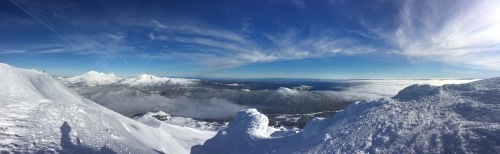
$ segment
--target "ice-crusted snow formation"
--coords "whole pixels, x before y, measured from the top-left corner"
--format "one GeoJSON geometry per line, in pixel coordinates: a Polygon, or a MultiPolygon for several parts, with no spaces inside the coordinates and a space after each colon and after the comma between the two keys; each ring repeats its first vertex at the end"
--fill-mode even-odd
{"type": "Polygon", "coordinates": [[[73,85],[78,86],[86,86],[90,87],[102,85],[109,85],[116,84],[120,85],[137,86],[148,86],[164,84],[175,85],[181,85],[185,86],[195,84],[199,81],[195,79],[174,78],[158,77],[153,75],[143,74],[136,77],[126,78],[117,76],[113,73],[107,74],[99,72],[94,71],[90,71],[84,74],[68,78],[58,77],[57,79],[66,85],[71,86],[73,85]]]}
{"type": "Polygon", "coordinates": [[[43,152],[56,153],[155,153],[159,152],[172,153],[189,153],[191,146],[199,144],[216,134],[212,131],[205,131],[168,124],[156,121],[151,117],[143,117],[141,121],[151,126],[146,125],[123,116],[80,96],[54,80],[51,76],[36,70],[20,69],[0,63],[0,100],[0,152],[9,152],[32,153],[43,152]]]}
{"type": "MultiPolygon", "coordinates": [[[[303,131],[298,134],[275,138],[253,136],[250,140],[241,141],[241,139],[252,134],[233,133],[229,130],[240,129],[231,127],[253,126],[258,124],[249,124],[229,125],[227,129],[221,131],[213,138],[208,140],[201,146],[192,147],[192,153],[395,153],[500,153],[500,77],[462,84],[437,86],[421,85],[415,85],[405,88],[392,98],[373,99],[356,102],[334,116],[326,119],[317,119],[306,125],[303,131]]],[[[241,112],[238,114],[256,114],[252,112],[241,112]]],[[[256,122],[248,119],[246,122],[251,123],[256,122]]]]}
{"type": "Polygon", "coordinates": [[[237,113],[235,120],[229,123],[227,128],[219,131],[215,137],[205,142],[203,146],[197,145],[192,148],[192,153],[268,153],[272,151],[273,146],[286,140],[282,139],[289,139],[284,137],[291,134],[295,134],[295,131],[282,131],[268,126],[269,121],[267,117],[256,110],[252,108],[243,110],[237,113]]]}
{"type": "Polygon", "coordinates": [[[249,109],[238,112],[234,121],[230,123],[229,123],[227,132],[228,131],[232,132],[230,133],[235,133],[248,134],[251,136],[259,137],[263,137],[267,131],[268,125],[269,122],[267,117],[264,115],[260,113],[255,109],[249,109]]]}

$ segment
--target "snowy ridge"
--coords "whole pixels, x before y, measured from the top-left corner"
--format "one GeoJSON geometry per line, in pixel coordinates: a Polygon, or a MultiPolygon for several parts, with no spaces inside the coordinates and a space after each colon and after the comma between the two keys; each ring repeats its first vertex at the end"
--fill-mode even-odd
{"type": "Polygon", "coordinates": [[[493,78],[464,84],[436,86],[422,85],[415,85],[405,88],[392,98],[373,99],[356,102],[334,116],[326,119],[315,119],[306,126],[303,131],[297,134],[280,137],[259,137],[249,132],[245,133],[233,133],[232,130],[251,129],[261,125],[254,122],[260,121],[265,124],[265,120],[258,120],[255,112],[246,110],[237,114],[248,114],[249,119],[231,122],[226,130],[222,130],[213,138],[208,140],[201,146],[192,147],[192,153],[395,153],[500,153],[500,78],[493,78]]]}
{"type": "Polygon", "coordinates": [[[174,78],[158,77],[151,75],[145,74],[143,74],[135,78],[130,78],[126,79],[120,83],[122,84],[134,86],[148,86],[162,84],[169,84],[188,85],[195,84],[197,80],[193,79],[174,78]]]}
{"type": "Polygon", "coordinates": [[[156,121],[152,118],[142,120],[146,125],[123,116],[82,97],[54,80],[51,76],[40,71],[16,68],[0,63],[0,74],[3,74],[0,84],[0,152],[39,153],[37,152],[62,153],[154,153],[160,152],[169,153],[189,153],[191,146],[201,143],[214,135],[214,131],[205,131],[173,125],[156,121]]]}
{"type": "Polygon", "coordinates": [[[164,123],[185,127],[195,128],[196,129],[214,131],[214,136],[216,132],[217,131],[227,127],[227,122],[218,121],[211,121],[213,122],[198,120],[190,118],[174,116],[168,114],[162,111],[158,111],[156,112],[148,112],[144,114],[140,114],[133,117],[133,119],[135,119],[151,126],[152,125],[158,125],[155,121],[157,120],[151,120],[150,117],[153,117],[164,123]],[[150,123],[152,124],[147,124],[150,123]]]}
{"type": "Polygon", "coordinates": [[[148,86],[164,84],[175,85],[181,85],[185,86],[195,84],[199,81],[195,79],[173,78],[161,77],[145,74],[140,75],[136,77],[126,78],[117,76],[113,73],[107,74],[99,72],[94,71],[90,71],[84,74],[68,78],[59,77],[55,78],[68,86],[86,86],[90,87],[102,85],[111,85],[115,84],[133,86],[148,86]]]}
{"type": "Polygon", "coordinates": [[[107,85],[116,83],[119,81],[123,79],[123,78],[117,76],[113,73],[107,74],[100,72],[92,71],[90,71],[86,73],[81,75],[68,78],[57,78],[60,80],[65,84],[72,84],[77,85],[90,86],[107,85]]]}

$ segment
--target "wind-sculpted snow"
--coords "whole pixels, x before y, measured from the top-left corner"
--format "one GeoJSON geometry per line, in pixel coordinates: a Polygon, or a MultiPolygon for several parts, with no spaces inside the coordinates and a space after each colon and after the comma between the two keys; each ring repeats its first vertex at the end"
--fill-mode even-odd
{"type": "Polygon", "coordinates": [[[248,134],[252,136],[258,137],[262,137],[267,132],[268,124],[269,123],[268,118],[264,115],[260,113],[255,109],[248,109],[237,113],[235,120],[228,125],[228,131],[239,134],[248,134]]]}
{"type": "MultiPolygon", "coordinates": [[[[260,120],[248,120],[240,121],[236,124],[229,124],[228,128],[219,132],[214,138],[208,140],[201,146],[192,147],[192,153],[500,153],[500,78],[493,78],[464,84],[436,86],[422,85],[415,85],[405,88],[392,98],[373,99],[356,102],[334,116],[326,119],[316,119],[305,126],[304,130],[297,134],[280,137],[258,136],[254,135],[250,132],[243,133],[235,133],[231,130],[240,130],[254,126],[259,126],[255,122],[260,120]]],[[[251,117],[257,113],[246,110],[237,114],[246,114],[251,117]]]]}
{"type": "Polygon", "coordinates": [[[170,153],[189,153],[191,146],[198,144],[213,136],[215,132],[182,127],[156,121],[150,117],[140,121],[149,125],[146,125],[123,116],[99,105],[73,92],[53,79],[48,75],[39,71],[15,68],[5,64],[0,64],[0,101],[0,152],[29,153],[155,153],[159,152],[170,153]]]}

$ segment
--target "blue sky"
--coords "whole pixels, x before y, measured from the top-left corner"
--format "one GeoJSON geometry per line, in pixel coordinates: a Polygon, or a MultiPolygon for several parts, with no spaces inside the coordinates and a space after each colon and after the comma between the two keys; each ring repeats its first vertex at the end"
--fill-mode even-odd
{"type": "Polygon", "coordinates": [[[166,76],[186,77],[245,78],[461,78],[482,78],[500,76],[500,1],[492,0],[459,1],[447,0],[376,0],[370,1],[352,0],[263,0],[235,1],[227,0],[201,1],[179,0],[143,1],[139,0],[79,1],[51,0],[43,1],[7,0],[0,3],[0,61],[14,66],[44,70],[54,75],[72,76],[94,70],[126,76],[133,76],[144,73],[166,76]]]}

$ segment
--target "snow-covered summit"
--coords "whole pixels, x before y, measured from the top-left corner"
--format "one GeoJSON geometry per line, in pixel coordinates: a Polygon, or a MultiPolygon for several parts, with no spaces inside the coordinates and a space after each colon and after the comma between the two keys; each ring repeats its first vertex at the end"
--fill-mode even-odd
{"type": "MultiPolygon", "coordinates": [[[[306,125],[303,131],[297,134],[278,138],[258,137],[247,132],[246,135],[231,132],[231,130],[242,129],[233,127],[256,126],[253,120],[246,120],[247,124],[229,125],[227,129],[220,132],[213,138],[206,141],[203,146],[194,146],[192,153],[500,153],[500,78],[493,78],[464,84],[436,86],[420,85],[414,85],[406,88],[393,98],[387,98],[367,100],[356,102],[334,116],[326,119],[317,119],[306,125]],[[245,136],[254,136],[246,140],[239,140],[245,136]]],[[[250,115],[255,113],[239,112],[250,115]]]]}
{"type": "Polygon", "coordinates": [[[281,87],[279,88],[275,91],[276,93],[281,95],[284,96],[289,96],[298,95],[299,93],[299,91],[295,89],[291,89],[286,87],[281,87]]]}
{"type": "Polygon", "coordinates": [[[49,75],[36,70],[20,69],[4,64],[0,64],[0,88],[0,152],[27,153],[155,153],[159,152],[170,153],[189,153],[191,146],[198,144],[215,134],[211,131],[205,131],[173,125],[156,121],[140,121],[149,124],[155,124],[149,126],[121,115],[99,105],[73,92],[66,87],[57,82],[49,75]]]}
{"type": "Polygon", "coordinates": [[[117,76],[113,73],[107,74],[100,72],[92,71],[88,71],[90,72],[84,74],[72,77],[66,78],[61,77],[55,78],[64,84],[68,86],[83,86],[92,87],[102,85],[115,85],[138,86],[149,86],[165,84],[186,86],[189,85],[196,84],[198,80],[194,79],[176,78],[158,77],[153,75],[143,74],[136,77],[129,77],[131,78],[117,76]]]}
{"type": "Polygon", "coordinates": [[[124,78],[117,76],[113,73],[106,74],[101,72],[94,71],[90,71],[84,74],[68,78],[58,78],[66,85],[76,85],[89,86],[106,85],[113,84],[118,82],[124,78]]]}
{"type": "Polygon", "coordinates": [[[125,79],[125,80],[120,83],[123,84],[134,86],[148,86],[162,84],[169,84],[184,85],[188,85],[195,84],[197,80],[193,79],[176,78],[158,77],[153,75],[143,74],[137,77],[125,79]]]}

